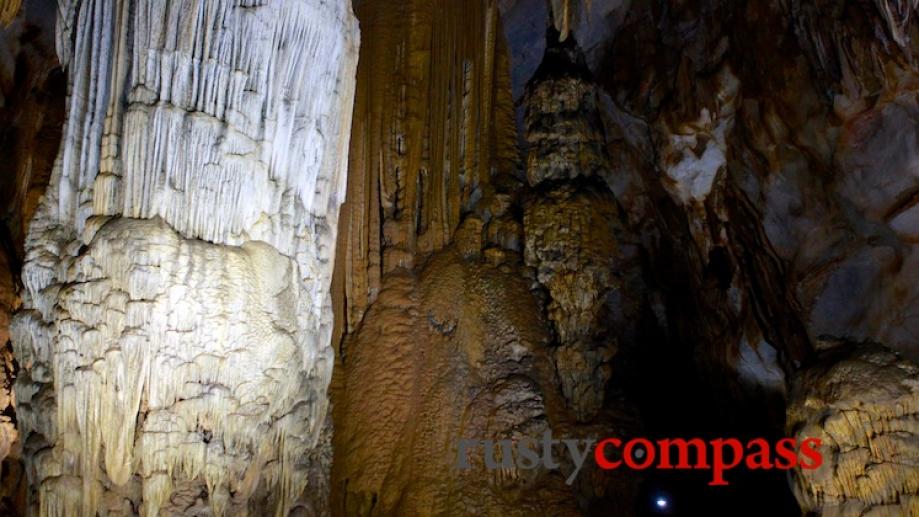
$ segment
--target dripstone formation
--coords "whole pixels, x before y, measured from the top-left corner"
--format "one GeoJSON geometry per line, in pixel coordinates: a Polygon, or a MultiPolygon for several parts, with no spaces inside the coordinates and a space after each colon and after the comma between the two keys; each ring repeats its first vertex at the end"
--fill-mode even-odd
{"type": "Polygon", "coordinates": [[[919,4],[914,0],[588,0],[8,0],[0,6],[0,515],[629,515],[670,510],[679,514],[908,515],[919,513],[917,401],[919,333],[919,4]],[[693,469],[603,469],[588,457],[580,470],[559,441],[551,461],[530,470],[518,453],[527,440],[567,439],[573,443],[606,438],[795,439],[819,438],[820,467],[734,468],[724,473],[728,486],[709,487],[710,472],[693,469]]]}
{"type": "Polygon", "coordinates": [[[599,93],[584,62],[584,57],[572,36],[562,43],[556,30],[550,28],[545,56],[528,88],[526,100],[527,173],[528,185],[533,188],[532,199],[524,206],[525,264],[534,269],[538,281],[549,294],[547,312],[559,342],[554,357],[563,395],[580,420],[589,421],[601,409],[611,371],[609,363],[617,348],[615,338],[609,334],[607,302],[617,287],[618,266],[622,259],[617,239],[622,233],[617,202],[600,175],[609,170],[600,112],[599,93]]]}
{"type": "Polygon", "coordinates": [[[197,513],[238,514],[262,508],[284,515],[301,504],[311,512],[324,511],[330,458],[322,437],[328,405],[326,393],[333,366],[330,286],[339,203],[343,201],[359,33],[348,2],[276,1],[250,5],[191,1],[187,2],[112,1],[60,2],[57,24],[58,55],[68,77],[67,116],[57,160],[25,240],[23,306],[12,325],[13,343],[20,369],[16,384],[17,418],[30,483],[29,506],[39,515],[197,513]]]}

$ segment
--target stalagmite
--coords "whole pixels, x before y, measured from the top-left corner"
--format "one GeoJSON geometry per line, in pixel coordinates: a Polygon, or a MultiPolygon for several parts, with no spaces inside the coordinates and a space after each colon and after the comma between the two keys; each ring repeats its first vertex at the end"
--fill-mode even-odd
{"type": "Polygon", "coordinates": [[[147,515],[184,511],[196,503],[181,494],[196,486],[214,515],[273,508],[279,516],[301,503],[321,514],[325,486],[306,487],[308,479],[324,479],[329,465],[323,439],[332,365],[330,287],[339,206],[344,196],[359,34],[348,2],[310,0],[230,3],[189,0],[166,3],[144,0],[61,1],[57,35],[59,58],[67,69],[69,88],[63,140],[47,191],[30,226],[23,269],[24,309],[13,322],[13,342],[23,370],[15,386],[36,512],[43,516],[142,511],[147,515]]]}
{"type": "Polygon", "coordinates": [[[788,411],[788,429],[792,436],[820,438],[823,464],[815,470],[796,470],[793,485],[804,512],[819,512],[823,515],[913,515],[919,513],[919,396],[919,367],[879,345],[847,343],[827,352],[820,363],[800,373],[794,378],[788,411]]]}
{"type": "Polygon", "coordinates": [[[80,0],[0,0],[0,457],[0,515],[535,515],[730,514],[919,515],[919,418],[919,0],[80,0]],[[728,486],[711,486],[705,469],[630,467],[650,456],[615,446],[602,451],[620,467],[556,454],[588,440],[695,437],[767,441],[773,451],[785,436],[821,439],[822,466],[802,469],[762,457],[725,470],[728,486]],[[546,460],[535,466],[521,445],[542,438],[546,460]]]}

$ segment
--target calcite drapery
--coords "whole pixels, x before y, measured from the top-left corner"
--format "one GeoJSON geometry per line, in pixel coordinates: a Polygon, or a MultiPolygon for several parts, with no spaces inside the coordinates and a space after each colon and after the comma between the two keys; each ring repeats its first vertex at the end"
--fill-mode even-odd
{"type": "MultiPolygon", "coordinates": [[[[23,270],[24,308],[13,323],[14,346],[23,368],[16,390],[37,509],[43,516],[129,510],[143,506],[147,515],[185,509],[169,495],[196,483],[214,513],[237,513],[267,505],[285,514],[301,496],[307,479],[328,468],[328,455],[317,448],[328,405],[326,390],[332,369],[330,281],[339,206],[343,197],[359,33],[348,2],[314,0],[254,2],[94,0],[59,3],[58,52],[68,74],[69,91],[63,141],[47,192],[30,227],[23,270]]],[[[314,503],[321,505],[326,489],[318,485],[314,503]]]]}
{"type": "Polygon", "coordinates": [[[479,199],[489,197],[491,176],[512,172],[517,160],[507,57],[496,4],[473,1],[414,1],[365,1],[356,6],[365,41],[371,42],[361,52],[348,183],[348,199],[342,210],[342,225],[340,237],[341,331],[353,331],[380,289],[381,276],[400,267],[412,268],[416,258],[443,248],[449,243],[454,230],[479,199]]]}

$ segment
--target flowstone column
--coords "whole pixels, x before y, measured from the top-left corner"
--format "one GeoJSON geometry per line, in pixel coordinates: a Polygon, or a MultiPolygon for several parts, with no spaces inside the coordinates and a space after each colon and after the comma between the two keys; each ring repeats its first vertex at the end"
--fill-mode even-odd
{"type": "Polygon", "coordinates": [[[252,1],[60,0],[57,36],[59,56],[68,73],[67,121],[50,185],[29,228],[23,272],[23,309],[13,321],[13,342],[22,369],[16,384],[19,420],[29,472],[33,510],[42,515],[200,513],[237,514],[268,509],[284,515],[302,504],[307,514],[324,513],[330,450],[323,436],[332,366],[330,284],[339,207],[344,197],[359,32],[348,0],[286,0],[252,1]]]}

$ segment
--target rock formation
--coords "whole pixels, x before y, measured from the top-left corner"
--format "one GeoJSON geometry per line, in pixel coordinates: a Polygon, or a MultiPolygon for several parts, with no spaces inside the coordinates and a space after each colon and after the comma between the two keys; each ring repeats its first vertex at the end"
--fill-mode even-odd
{"type": "Polygon", "coordinates": [[[536,303],[519,274],[465,259],[454,245],[435,255],[420,272],[399,271],[386,276],[377,301],[370,307],[358,331],[345,340],[346,362],[343,368],[347,383],[342,394],[336,397],[334,492],[338,494],[333,510],[341,515],[452,514],[530,515],[542,511],[555,515],[577,515],[575,502],[559,473],[521,470],[513,467],[487,471],[482,449],[469,454],[469,470],[457,469],[458,438],[520,441],[551,432],[549,418],[553,397],[545,352],[547,332],[536,303]]]}
{"type": "Polygon", "coordinates": [[[26,479],[17,424],[13,386],[18,370],[18,363],[14,358],[9,331],[11,314],[20,307],[20,275],[24,238],[29,222],[48,183],[63,124],[66,83],[55,53],[53,38],[56,4],[53,0],[33,0],[24,5],[19,2],[7,2],[0,6],[0,91],[0,172],[0,276],[0,413],[0,455],[3,459],[0,477],[0,515],[20,515],[25,513],[26,479]]]}
{"type": "Polygon", "coordinates": [[[57,24],[57,53],[68,74],[67,115],[60,152],[25,242],[23,309],[13,322],[13,343],[22,369],[16,382],[17,407],[35,511],[42,515],[181,512],[210,511],[219,515],[269,507],[284,515],[298,503],[321,513],[330,458],[323,439],[332,366],[330,281],[339,206],[344,194],[358,33],[348,2],[267,2],[256,5],[220,5],[207,2],[60,2],[57,24]]]}
{"type": "Polygon", "coordinates": [[[389,2],[373,0],[361,3],[357,9],[366,43],[359,68],[348,185],[348,199],[342,210],[343,223],[339,243],[343,289],[342,305],[347,308],[339,323],[352,331],[379,292],[383,275],[398,268],[413,268],[416,258],[444,248],[462,219],[480,199],[491,197],[491,176],[511,173],[516,157],[514,129],[509,87],[509,70],[497,7],[473,2],[389,2]]]}
{"type": "Polygon", "coordinates": [[[547,81],[535,86],[530,111],[532,152],[525,171],[518,170],[511,123],[510,82],[501,76],[506,57],[500,26],[489,26],[497,15],[494,6],[473,0],[467,2],[401,6],[385,1],[364,2],[358,9],[364,36],[352,146],[350,187],[340,245],[346,252],[344,293],[347,323],[339,357],[340,376],[333,395],[335,410],[333,511],[346,515],[411,514],[415,512],[520,515],[543,511],[560,515],[575,514],[600,498],[632,497],[635,482],[587,469],[572,488],[564,484],[574,467],[568,463],[547,471],[525,471],[512,466],[487,470],[484,455],[471,456],[469,470],[456,468],[460,439],[521,441],[546,434],[589,439],[610,429],[634,430],[636,425],[622,406],[594,422],[603,405],[612,352],[601,312],[613,276],[609,253],[616,253],[612,229],[618,216],[615,200],[602,181],[596,193],[574,184],[559,186],[554,196],[538,190],[558,179],[578,181],[607,165],[596,91],[582,82],[564,82],[576,63],[547,52],[547,81]],[[405,91],[402,63],[392,68],[376,56],[397,56],[436,80],[426,91],[436,111],[440,99],[463,110],[447,117],[438,112],[416,115],[388,105],[385,91],[362,101],[363,89],[405,91]],[[454,46],[440,47],[423,35],[415,55],[401,56],[416,34],[454,34],[464,34],[454,46]],[[557,349],[545,319],[544,290],[557,297],[547,312],[565,346],[557,349]],[[567,89],[570,110],[559,112],[554,94],[567,89]],[[429,13],[456,8],[466,14],[452,18],[429,13]],[[385,23],[400,9],[410,10],[400,23],[385,23]],[[452,169],[454,160],[473,149],[478,152],[452,169]],[[482,23],[497,42],[477,37],[482,23]],[[400,192],[400,181],[411,186],[413,173],[420,186],[400,192]],[[569,147],[555,147],[574,128],[569,147]],[[444,137],[443,155],[429,156],[444,137]],[[366,68],[371,66],[377,80],[365,80],[366,68]],[[521,180],[530,176],[534,192],[521,180]],[[363,213],[372,223],[354,218],[363,213]]]}
{"type": "MultiPolygon", "coordinates": [[[[644,403],[647,426],[673,428],[690,418],[720,419],[722,429],[737,425],[737,432],[768,429],[780,436],[787,392],[785,379],[810,366],[828,334],[854,341],[875,340],[915,360],[913,237],[910,211],[915,203],[915,134],[917,7],[909,2],[853,2],[840,5],[813,1],[736,3],[704,0],[685,2],[550,2],[576,39],[608,34],[599,46],[591,45],[585,61],[599,83],[611,166],[601,174],[626,212],[626,235],[638,237],[644,270],[638,291],[623,298],[644,306],[638,331],[621,341],[615,362],[631,365],[622,371],[656,372],[655,378],[680,380],[635,383],[651,393],[644,403]],[[608,17],[590,20],[586,12],[607,12],[608,17]],[[685,397],[695,383],[704,390],[685,397]]],[[[530,3],[505,2],[512,60],[531,60],[534,36],[518,23],[530,3]]],[[[897,462],[881,453],[877,462],[897,462]]]]}
{"type": "Polygon", "coordinates": [[[518,473],[486,473],[481,463],[466,473],[454,466],[458,436],[513,438],[548,429],[539,360],[545,338],[544,322],[521,277],[496,269],[521,244],[520,225],[508,216],[509,196],[496,191],[495,177],[512,180],[516,159],[507,62],[496,6],[484,1],[397,2],[374,0],[357,6],[365,45],[361,48],[348,196],[343,212],[339,246],[343,332],[348,332],[338,355],[341,379],[333,397],[336,417],[333,511],[345,515],[462,511],[526,514],[550,502],[555,509],[573,511],[573,503],[559,478],[547,482],[552,494],[535,499],[536,490],[513,490],[518,473]],[[483,249],[490,240],[493,263],[485,266],[483,249]],[[530,303],[530,311],[513,310],[512,305],[530,303]],[[486,230],[490,220],[502,221],[486,230]]]}
{"type": "Polygon", "coordinates": [[[354,0],[345,0],[179,1],[121,0],[14,0],[0,3],[0,451],[0,514],[220,515],[641,514],[659,493],[670,497],[673,512],[854,515],[919,513],[919,431],[916,427],[919,301],[919,4],[914,0],[647,0],[354,0]],[[819,438],[825,463],[816,470],[731,470],[730,487],[710,488],[697,472],[576,470],[569,460],[529,470],[501,450],[472,449],[459,467],[460,439],[502,440],[514,447],[541,435],[572,439],[654,437],[819,438]]]}
{"type": "Polygon", "coordinates": [[[548,317],[552,321],[559,345],[554,357],[563,394],[580,421],[591,420],[602,407],[610,371],[609,362],[616,350],[615,338],[609,334],[607,301],[616,289],[621,272],[622,252],[617,240],[622,234],[617,202],[600,177],[609,168],[599,104],[599,94],[577,44],[570,34],[564,42],[556,29],[550,29],[544,59],[529,85],[526,100],[527,175],[529,186],[535,188],[532,198],[524,207],[525,265],[535,269],[537,281],[549,292],[548,317]]]}
{"type": "Polygon", "coordinates": [[[787,424],[791,436],[821,439],[824,462],[817,470],[797,470],[795,489],[803,511],[820,511],[824,515],[913,515],[919,512],[919,422],[916,417],[919,406],[919,366],[898,356],[880,345],[867,343],[855,346],[850,343],[825,353],[821,361],[796,376],[790,393],[787,424]]]}

